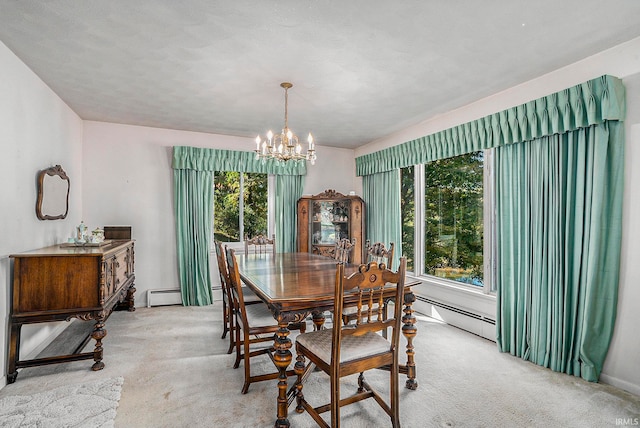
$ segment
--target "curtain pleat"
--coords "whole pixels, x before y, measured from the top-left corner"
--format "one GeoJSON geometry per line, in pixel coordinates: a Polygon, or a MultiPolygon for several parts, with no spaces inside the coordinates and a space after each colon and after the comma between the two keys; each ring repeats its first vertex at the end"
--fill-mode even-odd
{"type": "Polygon", "coordinates": [[[303,192],[304,176],[288,175],[278,175],[276,178],[276,220],[275,224],[276,230],[276,246],[278,252],[294,252],[298,249],[296,247],[297,219],[297,201],[301,197],[303,192]]]}
{"type": "MultiPolygon", "coordinates": [[[[611,121],[564,133],[540,138],[527,143],[513,144],[496,149],[496,216],[498,255],[497,283],[498,295],[497,341],[501,350],[555,370],[578,376],[590,381],[598,381],[610,342],[616,316],[621,236],[624,140],[622,122],[611,121]]],[[[593,109],[585,115],[594,115],[593,109]]]]}
{"type": "Polygon", "coordinates": [[[200,306],[213,303],[211,287],[209,253],[212,223],[213,195],[213,173],[208,171],[182,170],[176,169],[174,173],[174,190],[176,221],[178,268],[183,306],[195,305],[200,306]]]}
{"type": "Polygon", "coordinates": [[[192,147],[184,146],[174,146],[173,151],[172,169],[190,169],[204,171],[233,171],[255,173],[263,173],[279,175],[306,175],[306,163],[303,161],[295,161],[279,162],[271,159],[264,161],[255,159],[255,153],[251,152],[192,147]]]}
{"type": "Polygon", "coordinates": [[[625,113],[625,103],[624,88],[621,80],[612,76],[605,75],[575,86],[500,112],[451,128],[356,158],[356,175],[363,176],[398,169],[439,159],[530,140],[544,136],[567,132],[611,120],[623,120],[625,113]]]}
{"type": "Polygon", "coordinates": [[[393,266],[398,266],[400,256],[402,252],[401,207],[400,184],[400,174],[398,170],[363,176],[363,199],[366,204],[366,236],[372,243],[381,242],[388,246],[392,241],[395,245],[393,266]]]}

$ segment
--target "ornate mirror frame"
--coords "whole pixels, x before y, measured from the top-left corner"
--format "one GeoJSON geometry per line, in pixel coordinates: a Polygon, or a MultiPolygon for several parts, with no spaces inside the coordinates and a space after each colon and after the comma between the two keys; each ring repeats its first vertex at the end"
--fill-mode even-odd
{"type": "Polygon", "coordinates": [[[37,179],[37,193],[36,214],[39,220],[53,220],[67,218],[69,203],[70,180],[60,165],[55,166],[48,168],[39,172],[37,179]]]}

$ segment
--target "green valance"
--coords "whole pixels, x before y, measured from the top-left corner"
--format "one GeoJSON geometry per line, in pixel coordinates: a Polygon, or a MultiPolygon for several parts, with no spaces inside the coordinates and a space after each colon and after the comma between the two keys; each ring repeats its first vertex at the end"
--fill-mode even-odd
{"type": "Polygon", "coordinates": [[[172,169],[188,169],[200,171],[232,171],[258,173],[264,173],[278,175],[306,175],[306,163],[303,161],[290,161],[283,163],[278,162],[274,160],[255,160],[255,152],[226,150],[180,146],[173,146],[172,169]]]}
{"type": "Polygon", "coordinates": [[[605,75],[575,86],[503,111],[451,128],[356,158],[356,172],[358,176],[369,175],[481,150],[534,139],[549,135],[558,134],[611,120],[623,121],[625,114],[625,91],[621,80],[613,76],[605,75]]]}

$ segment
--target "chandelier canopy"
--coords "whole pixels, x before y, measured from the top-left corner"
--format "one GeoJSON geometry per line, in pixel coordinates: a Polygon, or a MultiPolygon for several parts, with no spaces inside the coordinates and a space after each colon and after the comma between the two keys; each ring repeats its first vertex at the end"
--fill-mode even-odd
{"type": "Polygon", "coordinates": [[[297,136],[288,128],[288,91],[293,85],[288,82],[284,82],[279,85],[285,89],[285,104],[284,127],[280,134],[274,135],[270,129],[263,140],[259,134],[255,139],[256,143],[256,159],[261,159],[264,161],[267,159],[274,159],[283,162],[291,160],[309,160],[313,166],[316,159],[315,144],[310,132],[307,139],[308,143],[307,153],[303,153],[302,145],[300,143],[297,136]]]}

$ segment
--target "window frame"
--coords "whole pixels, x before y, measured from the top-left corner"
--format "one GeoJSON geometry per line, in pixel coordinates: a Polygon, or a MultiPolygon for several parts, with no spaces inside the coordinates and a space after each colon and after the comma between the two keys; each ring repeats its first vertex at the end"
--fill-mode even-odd
{"type": "Polygon", "coordinates": [[[408,273],[428,284],[435,284],[447,287],[490,295],[495,295],[495,271],[497,252],[494,244],[495,240],[495,205],[494,196],[495,192],[494,149],[485,149],[484,153],[483,174],[483,288],[431,275],[425,273],[424,249],[426,228],[425,224],[425,172],[426,164],[413,165],[414,169],[414,196],[415,200],[414,225],[414,241],[413,272],[408,273]]]}

